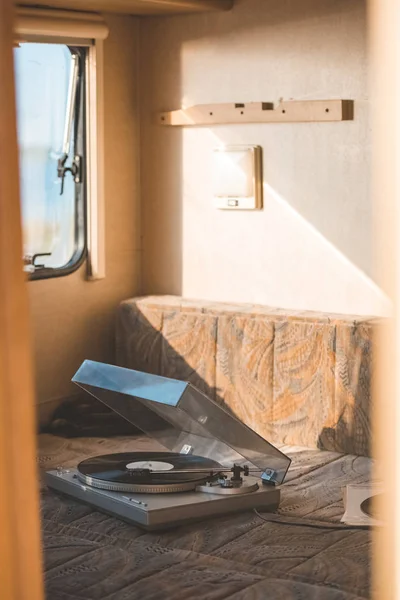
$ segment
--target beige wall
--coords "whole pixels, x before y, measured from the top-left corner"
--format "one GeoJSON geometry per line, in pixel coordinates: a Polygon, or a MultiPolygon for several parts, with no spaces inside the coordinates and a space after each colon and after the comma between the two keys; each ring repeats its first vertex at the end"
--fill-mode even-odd
{"type": "MultiPolygon", "coordinates": [[[[36,367],[37,401],[42,403],[70,395],[75,391],[70,382],[71,377],[84,358],[108,361],[114,361],[114,324],[115,310],[120,300],[137,294],[140,282],[140,232],[138,159],[137,82],[135,70],[137,58],[138,22],[132,17],[108,17],[110,33],[105,45],[105,157],[106,239],[106,279],[95,282],[85,281],[85,267],[67,277],[41,281],[36,281],[28,283],[34,338],[34,352],[36,367]]],[[[45,405],[42,409],[43,417],[46,413],[45,405]]]]}
{"type": "Polygon", "coordinates": [[[234,10],[229,13],[147,20],[141,27],[142,185],[144,249],[143,271],[145,291],[150,292],[174,293],[207,299],[263,303],[281,307],[324,310],[360,314],[381,314],[388,308],[372,280],[370,174],[370,136],[366,46],[366,9],[364,0],[237,0],[234,10]],[[181,130],[162,128],[151,121],[153,112],[204,103],[276,101],[280,99],[315,99],[346,98],[355,100],[355,120],[351,122],[320,124],[243,125],[181,130]],[[259,144],[264,148],[264,212],[231,212],[215,210],[212,200],[211,171],[212,149],[221,142],[229,144],[259,144]]]}
{"type": "Polygon", "coordinates": [[[263,303],[283,307],[379,315],[387,309],[372,279],[371,216],[369,185],[370,149],[366,56],[366,14],[363,0],[289,0],[279,3],[269,0],[237,0],[235,9],[229,13],[138,20],[130,17],[108,17],[111,32],[105,47],[105,97],[107,278],[97,282],[86,282],[84,269],[66,278],[29,283],[36,363],[37,400],[42,404],[74,393],[69,380],[83,359],[114,360],[114,314],[120,300],[141,292],[172,293],[207,299],[263,303]],[[198,103],[276,101],[280,98],[350,98],[355,100],[355,121],[341,123],[234,126],[196,129],[162,128],[152,123],[153,112],[198,103]],[[227,212],[214,209],[210,177],[212,150],[219,142],[260,144],[264,150],[265,199],[263,212],[227,212]],[[142,105],[139,146],[138,94],[142,105]],[[141,170],[139,178],[139,148],[141,152],[141,170]],[[143,257],[141,250],[141,228],[143,235],[143,257]],[[140,209],[139,179],[142,193],[140,209]]]}

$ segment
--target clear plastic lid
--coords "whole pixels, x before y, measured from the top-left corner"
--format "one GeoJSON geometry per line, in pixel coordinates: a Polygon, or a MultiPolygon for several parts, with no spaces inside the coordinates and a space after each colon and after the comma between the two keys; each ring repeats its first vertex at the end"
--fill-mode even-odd
{"type": "Polygon", "coordinates": [[[240,421],[225,408],[208,397],[191,384],[177,380],[97,362],[86,360],[71,380],[167,449],[173,452],[193,454],[210,458],[227,467],[237,464],[253,466],[263,472],[263,479],[279,484],[283,482],[291,461],[288,457],[240,421]]]}

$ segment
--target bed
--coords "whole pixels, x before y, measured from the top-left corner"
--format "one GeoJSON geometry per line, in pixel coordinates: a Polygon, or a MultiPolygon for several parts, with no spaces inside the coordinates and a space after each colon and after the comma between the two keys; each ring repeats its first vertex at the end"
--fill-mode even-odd
{"type": "MultiPolygon", "coordinates": [[[[292,464],[282,489],[280,509],[274,514],[247,512],[183,526],[169,531],[149,533],[54,492],[41,485],[42,519],[46,590],[48,600],[185,600],[193,598],[199,600],[358,600],[370,598],[370,568],[371,536],[369,530],[347,528],[339,522],[343,513],[342,490],[347,483],[362,483],[370,480],[372,462],[370,458],[282,445],[282,450],[292,458],[292,464]]],[[[38,464],[41,472],[59,466],[75,466],[82,458],[112,452],[148,450],[150,441],[142,436],[80,437],[69,438],[47,433],[39,436],[38,464]]]]}

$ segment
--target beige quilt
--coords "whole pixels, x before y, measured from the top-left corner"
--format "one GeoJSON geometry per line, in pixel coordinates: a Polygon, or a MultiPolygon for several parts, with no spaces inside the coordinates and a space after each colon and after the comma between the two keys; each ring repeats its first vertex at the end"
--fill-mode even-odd
{"type": "MultiPolygon", "coordinates": [[[[264,514],[265,522],[252,511],[184,526],[167,532],[149,533],[42,487],[42,516],[47,600],[332,600],[362,600],[370,597],[370,534],[368,530],[346,529],[338,522],[343,513],[342,488],[348,483],[369,481],[371,460],[367,458],[286,446],[282,449],[294,459],[283,487],[281,505],[277,514],[264,514]]],[[[59,465],[73,466],[85,457],[112,452],[147,449],[149,441],[143,437],[86,438],[69,439],[43,433],[39,439],[39,466],[42,471],[59,465]]]]}

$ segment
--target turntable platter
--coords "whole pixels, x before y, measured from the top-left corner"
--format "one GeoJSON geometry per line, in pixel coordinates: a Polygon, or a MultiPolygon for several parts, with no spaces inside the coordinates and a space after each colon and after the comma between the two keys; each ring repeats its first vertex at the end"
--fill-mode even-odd
{"type": "Polygon", "coordinates": [[[98,456],[84,460],[78,466],[78,478],[83,482],[95,487],[107,490],[144,493],[157,493],[176,492],[192,490],[199,484],[204,482],[208,475],[201,473],[181,472],[187,469],[208,469],[215,472],[222,468],[220,464],[210,459],[198,456],[164,452],[133,452],[98,456]]]}

